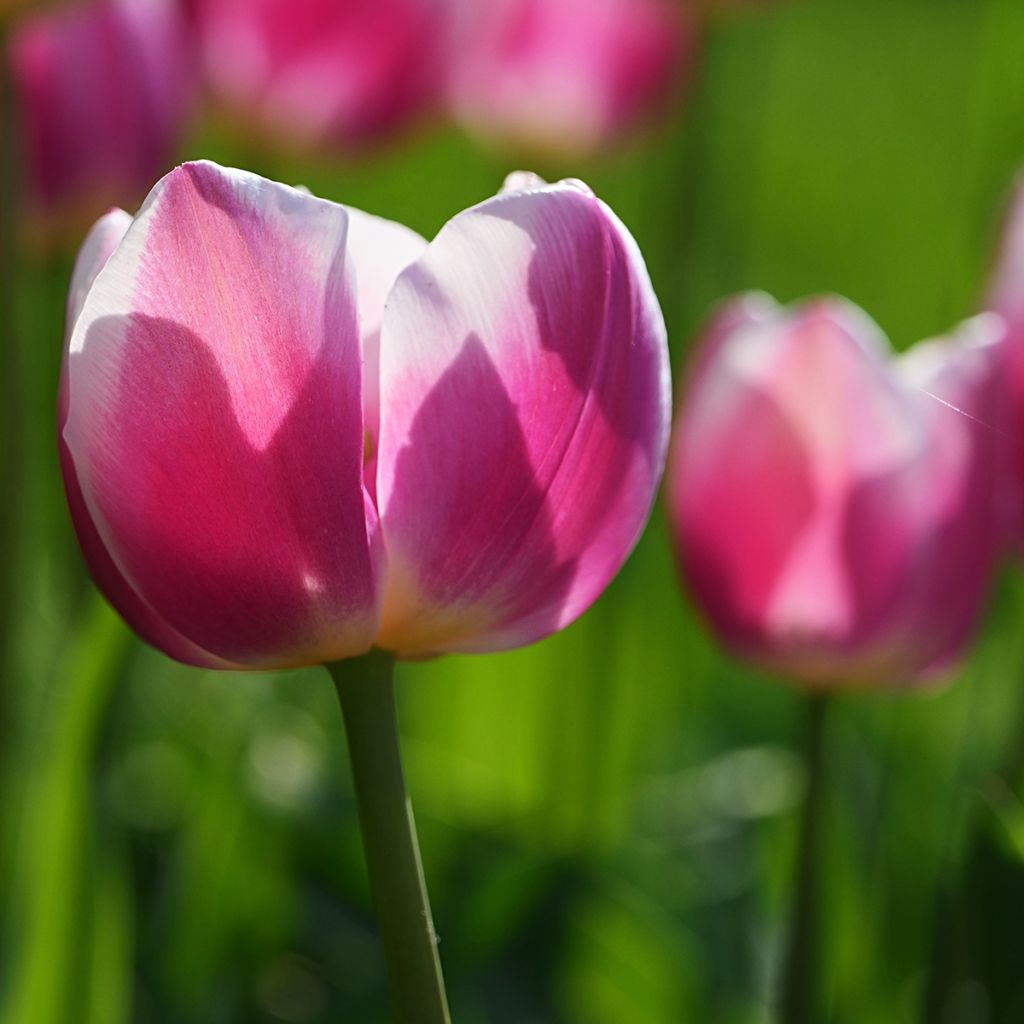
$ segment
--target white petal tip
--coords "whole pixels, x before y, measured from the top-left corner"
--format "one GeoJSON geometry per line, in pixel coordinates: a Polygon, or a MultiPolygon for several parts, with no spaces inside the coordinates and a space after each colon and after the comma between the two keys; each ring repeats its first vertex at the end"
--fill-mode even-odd
{"type": "Polygon", "coordinates": [[[532,172],[521,170],[510,172],[505,179],[499,194],[540,189],[547,186],[547,182],[538,175],[532,172]]]}

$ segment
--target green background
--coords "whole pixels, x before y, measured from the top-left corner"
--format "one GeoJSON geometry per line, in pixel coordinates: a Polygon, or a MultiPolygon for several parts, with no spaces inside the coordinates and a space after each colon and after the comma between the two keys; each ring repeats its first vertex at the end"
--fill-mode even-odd
{"type": "MultiPolygon", "coordinates": [[[[2,1024],[386,1021],[387,1010],[336,698],[322,669],[268,676],[206,673],[176,665],[132,639],[85,581],[66,518],[54,457],[53,409],[69,258],[25,257],[13,275],[17,317],[3,311],[7,417],[3,439],[3,684],[0,690],[0,1016],[2,1024]]],[[[805,709],[798,693],[737,664],[717,648],[676,583],[661,506],[616,583],[586,615],[562,634],[524,651],[399,666],[398,695],[406,763],[456,1024],[742,1024],[772,1020],[804,775],[799,753],[805,709]]],[[[1019,0],[809,0],[756,6],[711,16],[689,93],[657,131],[609,156],[566,164],[486,151],[444,124],[361,158],[274,156],[209,122],[181,154],[232,162],[433,233],[454,213],[494,192],[513,166],[586,179],[636,234],[666,313],[678,381],[693,334],[713,302],[742,288],[763,288],[782,300],[835,291],[864,306],[900,349],[977,311],[1003,208],[1024,155],[1024,4],[1019,0]]],[[[941,692],[842,696],[827,719],[826,857],[820,895],[820,1021],[1008,1024],[1024,1020],[1024,807],[1016,794],[1024,778],[1024,584],[1014,568],[1000,579],[982,635],[960,676],[941,692]]]]}

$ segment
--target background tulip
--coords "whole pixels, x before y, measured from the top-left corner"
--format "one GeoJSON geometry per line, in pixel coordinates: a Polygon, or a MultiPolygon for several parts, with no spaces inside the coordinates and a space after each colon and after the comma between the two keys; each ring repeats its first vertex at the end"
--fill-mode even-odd
{"type": "Polygon", "coordinates": [[[1009,403],[1008,425],[1013,441],[1012,471],[1017,484],[1015,515],[1017,540],[1024,534],[1024,183],[1018,182],[1006,218],[986,297],[986,306],[1003,317],[1007,328],[1007,338],[1003,350],[1003,364],[1009,403]]]}
{"type": "Polygon", "coordinates": [[[96,0],[28,15],[12,29],[8,45],[25,156],[28,197],[37,215],[42,215],[51,231],[68,222],[90,222],[107,205],[136,201],[171,162],[192,99],[192,67],[183,18],[174,0],[96,0]]]}
{"type": "Polygon", "coordinates": [[[667,433],[668,377],[664,327],[641,257],[621,222],[584,186],[516,176],[509,191],[454,218],[430,245],[408,230],[242,172],[204,163],[184,165],[159,183],[132,222],[118,210],[99,223],[83,249],[69,304],[71,329],[61,409],[62,452],[72,514],[96,581],[139,633],[182,661],[249,667],[333,662],[379,645],[405,656],[517,647],[560,629],[587,608],[611,579],[639,535],[660,475],[667,433]]]}
{"type": "Polygon", "coordinates": [[[431,106],[437,98],[441,72],[450,55],[447,51],[450,0],[194,0],[193,8],[206,79],[215,95],[231,108],[235,116],[255,118],[269,128],[306,143],[357,144],[386,134],[431,106]]]}
{"type": "Polygon", "coordinates": [[[577,155],[612,143],[664,101],[680,75],[694,41],[693,13],[686,6],[658,0],[500,0],[472,6],[453,71],[451,88],[454,110],[468,125],[485,137],[567,155],[577,155]]]}
{"type": "Polygon", "coordinates": [[[696,600],[728,647],[804,684],[821,686],[911,682],[943,670],[962,651],[976,623],[1005,524],[1001,477],[999,346],[1003,330],[997,318],[979,318],[964,325],[954,339],[922,345],[894,360],[877,328],[858,310],[834,298],[811,302],[791,311],[781,310],[766,296],[750,295],[731,302],[713,319],[697,356],[676,428],[669,488],[672,520],[680,563],[696,600]]]}

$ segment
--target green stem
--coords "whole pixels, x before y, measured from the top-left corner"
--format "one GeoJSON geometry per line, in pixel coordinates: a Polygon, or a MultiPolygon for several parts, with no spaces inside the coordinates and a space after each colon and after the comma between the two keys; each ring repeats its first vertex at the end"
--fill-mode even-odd
{"type": "MultiPolygon", "coordinates": [[[[13,80],[11,73],[6,25],[0,20],[0,175],[0,315],[3,321],[0,336],[0,358],[3,364],[0,382],[0,485],[6,498],[0,511],[0,665],[0,672],[13,674],[15,668],[13,635],[15,536],[19,521],[18,483],[20,431],[20,326],[15,305],[18,290],[15,282],[16,256],[16,218],[20,209],[18,160],[13,80]]],[[[6,748],[7,741],[10,694],[0,692],[0,736],[6,748]]]]}
{"type": "MultiPolygon", "coordinates": [[[[968,766],[967,742],[985,694],[980,693],[975,697],[959,749],[958,764],[954,776],[957,788],[974,792],[962,830],[957,829],[955,816],[951,816],[948,836],[944,844],[944,858],[938,874],[934,904],[928,968],[921,1006],[921,1022],[935,1024],[946,1018],[954,990],[970,969],[971,948],[965,937],[969,932],[971,896],[966,878],[972,861],[981,853],[991,812],[980,791],[979,781],[971,775],[968,766]]],[[[1001,766],[986,784],[1003,784],[1010,793],[1020,797],[1024,763],[1024,709],[1017,707],[1014,719],[1016,723],[1001,766]]]]}
{"type": "Polygon", "coordinates": [[[793,890],[789,946],[785,969],[784,984],[779,1018],[782,1024],[811,1024],[819,1020],[816,983],[819,963],[819,943],[816,908],[821,860],[825,722],[828,698],[825,694],[812,694],[806,699],[807,720],[804,756],[807,782],[793,890]]]}
{"type": "Polygon", "coordinates": [[[386,960],[396,1021],[400,1024],[451,1024],[411,805],[406,792],[399,747],[393,681],[393,657],[374,650],[361,658],[327,665],[339,695],[346,732],[370,885],[386,960]]]}

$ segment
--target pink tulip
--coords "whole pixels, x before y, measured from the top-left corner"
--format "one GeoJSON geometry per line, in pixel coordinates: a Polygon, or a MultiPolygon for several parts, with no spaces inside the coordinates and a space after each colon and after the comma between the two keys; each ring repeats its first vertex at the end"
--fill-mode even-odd
{"type": "Polygon", "coordinates": [[[80,255],[69,301],[69,328],[59,415],[63,469],[72,516],[94,580],[136,632],[178,660],[222,667],[291,666],[337,660],[379,646],[405,657],[516,647],[557,631],[586,610],[617,571],[642,529],[661,472],[668,427],[668,369],[663,321],[636,244],[612,212],[578,181],[552,185],[515,175],[500,195],[456,216],[430,244],[402,227],[249,174],[205,163],[185,164],[158,183],[135,218],[114,210],[95,227],[80,255]]]}
{"type": "Polygon", "coordinates": [[[1007,340],[1003,349],[1005,378],[1010,408],[1009,430],[1013,438],[1014,464],[1011,471],[1017,486],[1015,516],[1018,545],[1024,534],[1024,424],[1024,180],[1018,185],[1009,210],[988,291],[986,307],[1002,316],[1007,326],[1007,340]]]}
{"type": "Polygon", "coordinates": [[[822,299],[787,311],[755,293],[730,302],[712,322],[698,352],[675,430],[669,485],[671,517],[682,571],[700,608],[729,649],[802,683],[815,686],[903,683],[927,679],[947,669],[963,650],[976,623],[1005,527],[1000,416],[1002,401],[998,367],[1003,324],[989,315],[966,322],[950,340],[923,343],[904,356],[892,357],[886,341],[865,314],[839,299],[822,299]]]}
{"type": "Polygon", "coordinates": [[[470,127],[487,137],[567,155],[579,155],[610,144],[666,100],[690,54],[694,40],[694,18],[685,5],[663,0],[495,0],[475,6],[452,76],[452,101],[456,111],[470,127]]]}
{"type": "Polygon", "coordinates": [[[25,174],[30,201],[37,215],[52,221],[65,219],[91,221],[106,205],[136,201],[171,162],[191,101],[191,68],[184,23],[174,0],[97,0],[91,3],[41,12],[25,19],[13,30],[8,44],[27,164],[25,174]]]}
{"type": "Polygon", "coordinates": [[[435,102],[447,53],[448,11],[453,0],[194,0],[195,21],[200,38],[206,77],[214,93],[237,113],[258,118],[267,128],[306,143],[352,144],[374,139],[404,124],[435,102]]]}

